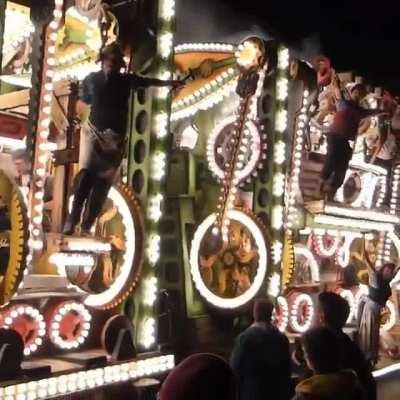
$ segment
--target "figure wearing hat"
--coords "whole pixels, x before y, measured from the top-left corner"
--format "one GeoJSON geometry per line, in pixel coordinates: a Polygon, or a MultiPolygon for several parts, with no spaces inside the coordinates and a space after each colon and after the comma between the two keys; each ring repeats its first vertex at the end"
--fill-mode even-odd
{"type": "Polygon", "coordinates": [[[160,86],[170,86],[174,88],[181,86],[183,82],[172,80],[161,80],[143,77],[129,73],[121,73],[121,69],[126,67],[121,49],[117,42],[104,47],[99,56],[102,68],[99,72],[91,73],[84,79],[80,88],[78,107],[78,115],[90,107],[89,117],[82,127],[80,148],[79,163],[80,170],[74,182],[74,199],[71,212],[64,226],[63,233],[67,235],[73,234],[82,217],[81,228],[82,234],[89,234],[91,227],[101,211],[110,188],[113,183],[123,156],[127,126],[128,112],[128,103],[131,91],[141,87],[160,86]]]}
{"type": "Polygon", "coordinates": [[[348,88],[348,99],[346,99],[340,85],[339,77],[335,74],[332,80],[332,86],[336,100],[336,112],[334,116],[333,121],[328,130],[327,137],[328,142],[326,159],[321,174],[321,191],[327,200],[333,200],[337,191],[343,183],[350,160],[352,156],[352,148],[349,142],[355,140],[359,127],[361,121],[365,118],[383,113],[378,110],[371,110],[365,109],[360,106],[360,102],[365,95],[365,90],[363,84],[354,84],[348,88]]]}

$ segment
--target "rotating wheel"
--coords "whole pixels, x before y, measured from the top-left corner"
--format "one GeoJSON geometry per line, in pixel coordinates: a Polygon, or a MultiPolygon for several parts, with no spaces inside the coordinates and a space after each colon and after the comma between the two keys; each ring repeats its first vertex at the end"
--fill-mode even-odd
{"type": "MultiPolygon", "coordinates": [[[[232,157],[232,150],[231,140],[235,127],[236,117],[232,116],[223,120],[214,128],[209,137],[207,145],[207,157],[209,168],[215,177],[220,181],[224,180],[228,162],[232,157]]],[[[256,174],[257,170],[262,167],[262,161],[267,147],[266,142],[266,135],[262,133],[261,128],[255,121],[249,121],[246,126],[249,136],[245,145],[247,149],[244,154],[242,162],[243,166],[239,173],[238,180],[242,184],[246,181],[250,181],[251,176],[256,174]]]]}
{"type": "Polygon", "coordinates": [[[259,220],[252,214],[234,208],[227,213],[230,223],[228,235],[228,241],[217,246],[213,245],[216,237],[212,229],[216,219],[216,214],[209,215],[197,228],[191,245],[190,260],[192,277],[196,287],[202,296],[210,303],[217,307],[235,309],[249,302],[259,291],[263,285],[270,261],[270,254],[265,229],[259,220]]]}
{"type": "Polygon", "coordinates": [[[95,228],[95,236],[111,244],[111,251],[96,254],[89,252],[76,253],[76,256],[82,256],[89,257],[87,265],[83,265],[78,262],[74,265],[66,266],[66,273],[70,281],[88,294],[84,302],[86,306],[102,309],[112,309],[123,302],[136,286],[139,279],[142,266],[144,250],[144,226],[142,214],[139,204],[131,189],[123,185],[119,185],[111,188],[103,213],[99,216],[95,228]]]}
{"type": "Polygon", "coordinates": [[[3,328],[15,330],[22,338],[24,345],[24,355],[28,356],[38,350],[41,346],[46,333],[46,326],[42,314],[35,308],[27,304],[16,304],[4,310],[4,317],[3,328]]]}

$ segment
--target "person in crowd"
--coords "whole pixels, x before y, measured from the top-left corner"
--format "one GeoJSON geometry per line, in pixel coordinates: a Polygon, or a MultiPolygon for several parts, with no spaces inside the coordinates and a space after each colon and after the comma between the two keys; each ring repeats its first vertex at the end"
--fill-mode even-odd
{"type": "Polygon", "coordinates": [[[290,398],[291,386],[291,374],[289,344],[288,339],[271,322],[272,315],[274,306],[270,300],[266,299],[259,299],[255,301],[253,312],[254,323],[246,330],[238,336],[231,357],[231,365],[239,380],[239,400],[263,400],[267,399],[282,400],[290,398]]]}
{"type": "MultiPolygon", "coordinates": [[[[15,169],[15,180],[16,184],[20,187],[28,187],[30,179],[31,171],[31,164],[30,160],[29,155],[26,149],[17,149],[12,152],[11,156],[15,169]]],[[[44,189],[44,196],[43,200],[45,204],[45,208],[51,209],[51,202],[53,198],[53,177],[49,174],[45,176],[44,189]]]]}
{"type": "Polygon", "coordinates": [[[342,369],[342,355],[340,342],[336,333],[325,327],[318,327],[309,330],[302,336],[303,348],[307,364],[313,374],[311,377],[302,381],[296,386],[295,395],[293,400],[364,400],[365,396],[362,388],[359,383],[356,373],[351,370],[342,369]]]}
{"type": "Polygon", "coordinates": [[[71,212],[68,217],[63,230],[64,235],[72,235],[81,219],[83,207],[85,207],[80,231],[85,235],[90,235],[90,230],[95,220],[100,213],[107,197],[108,192],[116,177],[124,152],[128,118],[128,103],[131,92],[141,87],[158,86],[165,86],[178,87],[182,85],[182,81],[168,80],[164,81],[156,79],[141,77],[135,74],[121,73],[122,69],[126,67],[120,46],[116,42],[104,47],[100,54],[101,70],[90,74],[84,79],[80,89],[79,101],[77,105],[78,117],[76,123],[80,124],[80,118],[88,113],[88,108],[90,107],[89,116],[81,131],[81,137],[79,161],[80,169],[75,181],[74,199],[71,212]]]}
{"type": "Polygon", "coordinates": [[[392,292],[390,284],[397,272],[396,264],[390,263],[386,263],[379,270],[369,258],[367,254],[366,256],[368,271],[368,295],[362,299],[359,306],[358,315],[359,337],[359,344],[366,357],[372,365],[376,365],[379,358],[379,349],[380,321],[381,313],[385,306],[387,301],[391,296],[392,292]]]}
{"type": "Polygon", "coordinates": [[[159,400],[237,400],[237,383],[233,372],[228,363],[217,355],[205,353],[191,355],[175,367],[168,376],[161,387],[159,394],[159,400]]]}
{"type": "Polygon", "coordinates": [[[337,294],[332,292],[321,292],[318,298],[318,316],[321,325],[329,329],[337,335],[339,342],[341,346],[343,355],[342,364],[344,368],[353,370],[357,375],[358,379],[366,394],[367,400],[376,400],[376,383],[372,375],[371,367],[359,347],[343,330],[350,313],[350,308],[348,303],[344,298],[337,294]]]}
{"type": "Polygon", "coordinates": [[[382,112],[378,110],[371,110],[365,109],[360,106],[360,102],[365,95],[365,90],[363,84],[356,84],[350,87],[349,92],[350,100],[345,99],[344,94],[340,86],[339,79],[336,74],[332,80],[332,85],[336,99],[336,106],[337,110],[334,116],[333,121],[329,128],[327,135],[327,153],[322,171],[320,176],[321,180],[321,190],[326,200],[332,201],[337,191],[343,183],[349,163],[351,159],[353,151],[349,141],[355,141],[361,120],[370,116],[377,115],[382,112]]]}

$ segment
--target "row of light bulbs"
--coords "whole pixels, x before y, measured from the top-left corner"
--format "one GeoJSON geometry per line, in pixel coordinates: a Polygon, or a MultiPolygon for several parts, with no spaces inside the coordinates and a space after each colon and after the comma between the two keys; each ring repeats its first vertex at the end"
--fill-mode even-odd
{"type": "MultiPolygon", "coordinates": [[[[151,226],[151,230],[148,235],[146,249],[146,254],[149,265],[155,267],[159,261],[160,255],[161,237],[158,231],[157,224],[162,216],[162,208],[164,200],[164,195],[161,190],[161,183],[165,177],[167,166],[167,156],[165,149],[164,141],[169,131],[169,120],[167,111],[170,95],[168,88],[158,88],[154,93],[154,98],[158,105],[158,109],[153,112],[152,121],[154,134],[152,139],[155,145],[155,149],[150,153],[150,178],[154,184],[150,184],[151,191],[148,200],[147,218],[151,226]]],[[[174,38],[172,25],[175,13],[175,0],[160,0],[158,15],[160,31],[157,42],[157,49],[159,60],[159,67],[158,78],[165,80],[171,79],[171,59],[173,52],[173,44],[174,38]]],[[[143,289],[143,304],[146,310],[146,315],[141,323],[139,339],[140,343],[147,349],[154,345],[156,340],[156,322],[152,315],[153,311],[152,309],[157,298],[158,285],[158,281],[153,272],[151,272],[144,282],[143,289]]]]}
{"type": "Polygon", "coordinates": [[[71,373],[49,378],[4,387],[0,388],[0,400],[28,400],[43,399],[56,396],[66,396],[81,391],[99,388],[108,384],[125,382],[133,379],[137,379],[164,373],[171,370],[175,364],[174,355],[162,355],[164,356],[153,357],[142,360],[134,361],[106,367],[71,373]]]}

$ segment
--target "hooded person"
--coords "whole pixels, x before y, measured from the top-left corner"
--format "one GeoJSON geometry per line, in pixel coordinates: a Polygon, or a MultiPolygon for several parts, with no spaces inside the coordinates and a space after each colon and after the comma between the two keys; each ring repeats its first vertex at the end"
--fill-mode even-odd
{"type": "Polygon", "coordinates": [[[366,400],[376,400],[377,396],[375,379],[374,379],[370,365],[359,347],[347,334],[342,331],[348,319],[350,312],[350,307],[348,303],[344,298],[337,294],[332,292],[321,292],[318,297],[318,316],[321,325],[329,329],[336,334],[342,349],[342,364],[344,368],[353,370],[357,374],[360,384],[363,388],[366,395],[366,400]]]}
{"type": "Polygon", "coordinates": [[[159,400],[237,400],[237,389],[235,377],[229,365],[220,357],[212,354],[204,353],[200,353],[188,357],[173,369],[164,382],[160,390],[159,395],[159,400]]]}
{"type": "Polygon", "coordinates": [[[259,299],[255,301],[253,310],[254,322],[250,327],[240,334],[236,340],[234,348],[231,355],[231,365],[239,380],[239,400],[263,400],[267,399],[282,400],[286,400],[290,398],[291,392],[291,376],[289,342],[285,335],[280,332],[271,322],[272,314],[274,306],[270,300],[266,299],[259,299]]]}
{"type": "Polygon", "coordinates": [[[365,394],[359,383],[356,373],[352,370],[342,369],[342,350],[336,334],[330,329],[322,327],[311,329],[304,334],[302,339],[303,343],[303,348],[308,367],[313,371],[313,376],[300,382],[296,387],[296,393],[293,400],[365,400],[365,394]]]}

